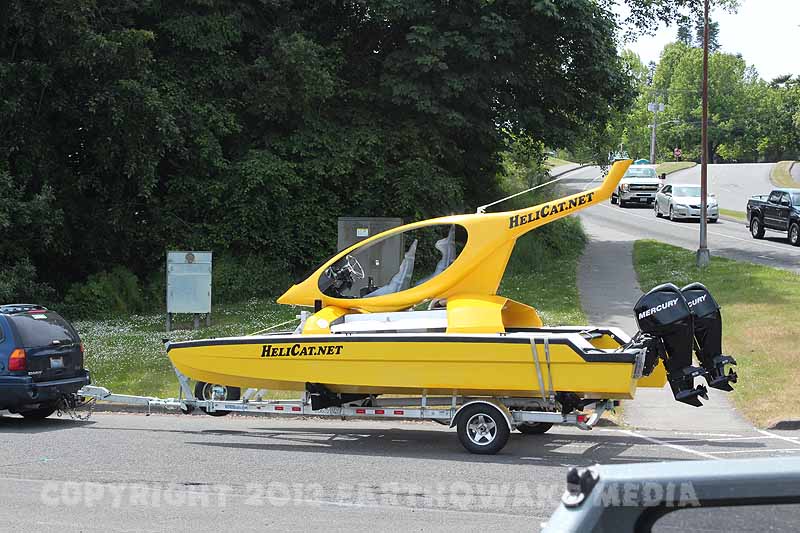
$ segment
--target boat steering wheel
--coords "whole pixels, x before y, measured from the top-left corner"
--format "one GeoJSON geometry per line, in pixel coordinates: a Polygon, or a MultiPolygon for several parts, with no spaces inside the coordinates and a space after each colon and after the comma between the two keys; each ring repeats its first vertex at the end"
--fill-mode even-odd
{"type": "Polygon", "coordinates": [[[346,262],[341,269],[347,269],[355,277],[359,279],[365,279],[365,273],[363,268],[359,261],[353,256],[348,254],[346,257],[346,262]]]}

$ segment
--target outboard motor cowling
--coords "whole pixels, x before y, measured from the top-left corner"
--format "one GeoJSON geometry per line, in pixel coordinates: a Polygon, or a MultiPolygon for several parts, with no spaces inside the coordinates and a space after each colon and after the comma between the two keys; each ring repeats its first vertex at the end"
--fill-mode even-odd
{"type": "Polygon", "coordinates": [[[699,398],[707,399],[707,389],[703,386],[694,387],[694,378],[704,374],[704,369],[692,366],[692,356],[695,338],[695,327],[692,312],[681,290],[673,284],[667,283],[656,287],[641,297],[634,308],[637,323],[641,332],[660,341],[663,347],[661,352],[670,385],[676,400],[695,406],[702,406],[699,398]]]}
{"type": "Polygon", "coordinates": [[[725,365],[736,365],[735,359],[722,353],[722,320],[719,306],[705,286],[700,283],[693,283],[683,287],[681,291],[689,306],[694,322],[695,349],[698,359],[706,372],[706,380],[711,387],[727,391],[732,391],[731,383],[737,383],[737,374],[731,369],[726,376],[725,371],[725,365]]]}

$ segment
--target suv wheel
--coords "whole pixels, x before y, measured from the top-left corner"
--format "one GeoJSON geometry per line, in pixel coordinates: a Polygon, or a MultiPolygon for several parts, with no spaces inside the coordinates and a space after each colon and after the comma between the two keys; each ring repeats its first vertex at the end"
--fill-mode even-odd
{"type": "Polygon", "coordinates": [[[20,415],[27,419],[34,420],[42,420],[48,417],[54,413],[57,409],[56,405],[52,404],[48,404],[35,409],[25,410],[18,411],[20,415]]]}
{"type": "Polygon", "coordinates": [[[756,239],[762,239],[765,234],[765,230],[762,223],[761,219],[757,216],[753,216],[750,223],[750,227],[751,235],[756,239]]]}
{"type": "Polygon", "coordinates": [[[790,243],[795,246],[800,246],[800,224],[797,222],[793,222],[790,226],[788,234],[788,239],[790,243]]]}

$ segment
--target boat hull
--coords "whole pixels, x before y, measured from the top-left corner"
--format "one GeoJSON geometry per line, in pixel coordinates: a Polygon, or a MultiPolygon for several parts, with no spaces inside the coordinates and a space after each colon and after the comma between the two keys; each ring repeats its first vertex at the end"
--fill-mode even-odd
{"type": "Polygon", "coordinates": [[[322,384],[334,392],[376,394],[486,395],[492,396],[535,397],[551,391],[570,391],[589,398],[632,398],[636,387],[633,377],[634,357],[629,354],[598,350],[585,350],[574,334],[548,338],[546,349],[544,339],[505,334],[455,336],[442,333],[413,335],[289,335],[219,339],[173,343],[168,346],[168,354],[174,366],[182,373],[195,380],[245,388],[281,390],[305,390],[307,382],[322,384]]]}

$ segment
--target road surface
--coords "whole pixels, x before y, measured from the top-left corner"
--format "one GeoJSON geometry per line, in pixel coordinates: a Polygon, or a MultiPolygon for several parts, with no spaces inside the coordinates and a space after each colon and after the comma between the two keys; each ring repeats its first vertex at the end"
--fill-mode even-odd
{"type": "MultiPolygon", "coordinates": [[[[769,163],[761,164],[713,164],[708,166],[708,181],[710,193],[715,194],[721,208],[742,212],[746,212],[747,199],[751,196],[768,194],[774,188],[768,176],[774,164],[769,163]]],[[[667,175],[667,183],[700,184],[700,165],[690,168],[667,175]]]]}
{"type": "MultiPolygon", "coordinates": [[[[229,416],[221,419],[202,415],[152,415],[96,413],[88,423],[55,418],[33,423],[17,417],[0,418],[0,487],[0,530],[49,532],[277,530],[286,531],[537,531],[559,503],[568,466],[673,460],[682,462],[675,467],[691,469],[691,460],[800,455],[800,438],[787,431],[672,432],[598,428],[590,432],[558,427],[539,437],[513,434],[507,447],[498,456],[474,456],[463,451],[453,431],[433,423],[368,422],[229,416]]],[[[751,531],[763,531],[759,515],[731,510],[724,515],[752,524],[751,531]]],[[[708,531],[701,521],[681,525],[683,531],[708,531]]]]}
{"type": "MultiPolygon", "coordinates": [[[[652,209],[642,207],[622,208],[607,202],[581,212],[580,216],[586,228],[600,233],[607,232],[619,234],[632,241],[640,239],[653,239],[695,251],[699,243],[699,223],[695,221],[675,222],[656,218],[652,209]]],[[[800,273],[800,247],[793,247],[786,241],[785,234],[768,232],[764,240],[753,239],[744,223],[721,220],[717,223],[708,225],[708,244],[712,255],[757,263],[800,273]]],[[[732,178],[722,177],[736,165],[711,165],[719,183],[728,183],[726,195],[731,195],[738,188],[744,191],[751,185],[744,185],[747,176],[763,175],[763,165],[758,164],[737,166],[748,168],[732,170],[732,178]]],[[[587,167],[567,174],[560,183],[569,190],[580,190],[595,186],[602,177],[600,167],[587,167]]],[[[726,196],[730,200],[734,196],[726,196]]]]}

